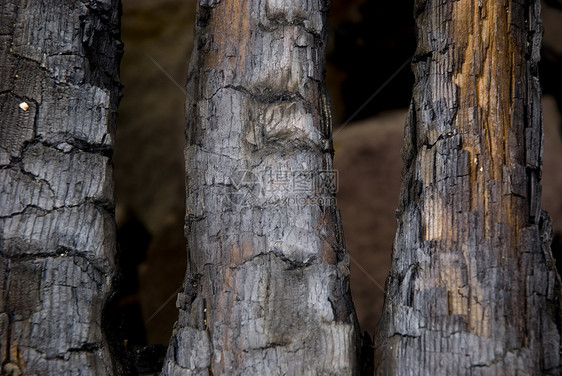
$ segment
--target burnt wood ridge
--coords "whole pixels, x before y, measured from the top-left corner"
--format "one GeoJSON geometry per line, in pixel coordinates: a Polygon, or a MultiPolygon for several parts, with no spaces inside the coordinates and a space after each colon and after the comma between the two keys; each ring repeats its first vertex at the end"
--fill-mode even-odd
{"type": "Polygon", "coordinates": [[[418,46],[412,66],[416,80],[405,132],[403,184],[397,216],[398,224],[383,316],[376,336],[375,351],[376,375],[430,374],[473,375],[560,374],[560,281],[550,249],[551,226],[549,217],[540,209],[542,141],[540,90],[537,74],[541,36],[540,1],[476,0],[445,1],[417,0],[415,6],[418,46]]]}

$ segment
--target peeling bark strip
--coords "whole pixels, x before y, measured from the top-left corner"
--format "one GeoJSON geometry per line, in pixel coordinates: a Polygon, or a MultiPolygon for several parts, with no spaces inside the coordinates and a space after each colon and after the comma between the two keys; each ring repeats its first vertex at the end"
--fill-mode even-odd
{"type": "Polygon", "coordinates": [[[415,13],[418,30],[418,47],[413,64],[416,80],[411,108],[405,129],[404,170],[392,267],[387,283],[387,298],[376,340],[377,374],[516,375],[560,374],[560,282],[549,247],[551,232],[550,218],[539,208],[542,138],[539,82],[537,76],[541,32],[540,1],[476,0],[416,1],[415,13]]]}
{"type": "Polygon", "coordinates": [[[101,324],[103,307],[111,291],[114,274],[115,230],[113,215],[113,181],[109,157],[112,151],[115,120],[119,91],[118,67],[120,56],[118,0],[94,1],[27,1],[7,0],[0,5],[0,176],[0,357],[3,375],[112,375],[113,367],[101,324]]]}
{"type": "Polygon", "coordinates": [[[356,321],[349,289],[348,255],[345,250],[332,188],[323,179],[331,174],[332,159],[330,113],[324,82],[327,1],[248,0],[199,1],[197,15],[196,42],[188,82],[187,114],[188,122],[186,154],[187,184],[186,234],[188,241],[188,267],[183,292],[178,297],[179,316],[164,366],[163,375],[350,375],[356,372],[356,321]]]}

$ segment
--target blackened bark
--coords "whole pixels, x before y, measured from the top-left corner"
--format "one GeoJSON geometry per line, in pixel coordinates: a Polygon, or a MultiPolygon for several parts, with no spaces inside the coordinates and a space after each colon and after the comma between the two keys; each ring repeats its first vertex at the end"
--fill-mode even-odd
{"type": "Polygon", "coordinates": [[[102,310],[111,292],[114,275],[115,227],[113,216],[113,180],[110,162],[119,92],[118,66],[121,53],[119,38],[119,0],[91,1],[30,1],[6,0],[0,6],[0,249],[0,355],[2,374],[15,375],[112,375],[114,369],[102,326],[102,310]]]}
{"type": "Polygon", "coordinates": [[[418,48],[412,65],[416,78],[412,103],[405,130],[403,186],[398,211],[398,226],[384,312],[376,337],[376,374],[516,375],[560,374],[560,282],[549,247],[551,232],[550,220],[540,208],[540,184],[542,145],[540,90],[537,72],[541,36],[540,1],[482,0],[439,1],[417,0],[415,13],[418,31],[418,48]]]}
{"type": "Polygon", "coordinates": [[[188,269],[183,290],[177,301],[180,312],[163,370],[163,375],[352,375],[357,370],[356,321],[349,290],[349,266],[332,189],[327,184],[318,184],[321,178],[331,177],[332,161],[330,112],[324,82],[327,1],[258,0],[244,1],[199,1],[197,16],[196,41],[189,74],[187,108],[188,123],[186,152],[187,184],[186,234],[188,241],[188,269]]]}

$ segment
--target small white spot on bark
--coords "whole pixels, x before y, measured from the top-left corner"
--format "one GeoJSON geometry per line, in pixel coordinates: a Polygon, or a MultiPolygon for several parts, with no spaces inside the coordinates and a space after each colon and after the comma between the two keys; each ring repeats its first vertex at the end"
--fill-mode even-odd
{"type": "Polygon", "coordinates": [[[29,108],[29,104],[25,102],[21,102],[19,105],[19,106],[23,111],[27,111],[29,108]]]}
{"type": "Polygon", "coordinates": [[[68,152],[69,152],[73,149],[72,145],[69,144],[65,142],[55,145],[57,149],[67,153],[68,152]]]}

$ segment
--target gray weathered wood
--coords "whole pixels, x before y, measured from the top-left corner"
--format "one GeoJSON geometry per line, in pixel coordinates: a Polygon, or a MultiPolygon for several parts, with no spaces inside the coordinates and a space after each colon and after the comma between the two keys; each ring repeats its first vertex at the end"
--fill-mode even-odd
{"type": "Polygon", "coordinates": [[[551,232],[550,219],[540,208],[540,184],[542,145],[540,90],[537,72],[541,36],[540,1],[482,0],[418,0],[415,12],[418,31],[418,48],[412,65],[416,78],[413,98],[405,130],[403,186],[397,215],[398,225],[384,311],[376,337],[376,373],[383,375],[558,375],[562,371],[560,353],[561,337],[560,282],[549,247],[551,232]]]}
{"type": "Polygon", "coordinates": [[[111,375],[114,369],[102,326],[102,310],[111,292],[114,275],[115,227],[113,216],[113,181],[110,161],[119,91],[118,65],[120,54],[118,0],[90,1],[30,1],[6,0],[0,4],[0,358],[3,375],[111,375]]]}
{"type": "Polygon", "coordinates": [[[188,268],[182,292],[177,301],[180,312],[164,365],[163,375],[351,375],[357,371],[356,321],[349,289],[349,265],[332,190],[325,186],[294,186],[296,173],[306,183],[320,180],[319,171],[332,170],[330,111],[324,83],[327,1],[258,0],[244,1],[225,0],[221,1],[198,1],[196,39],[188,81],[187,116],[188,120],[186,154],[187,188],[186,234],[188,241],[188,268]]]}

